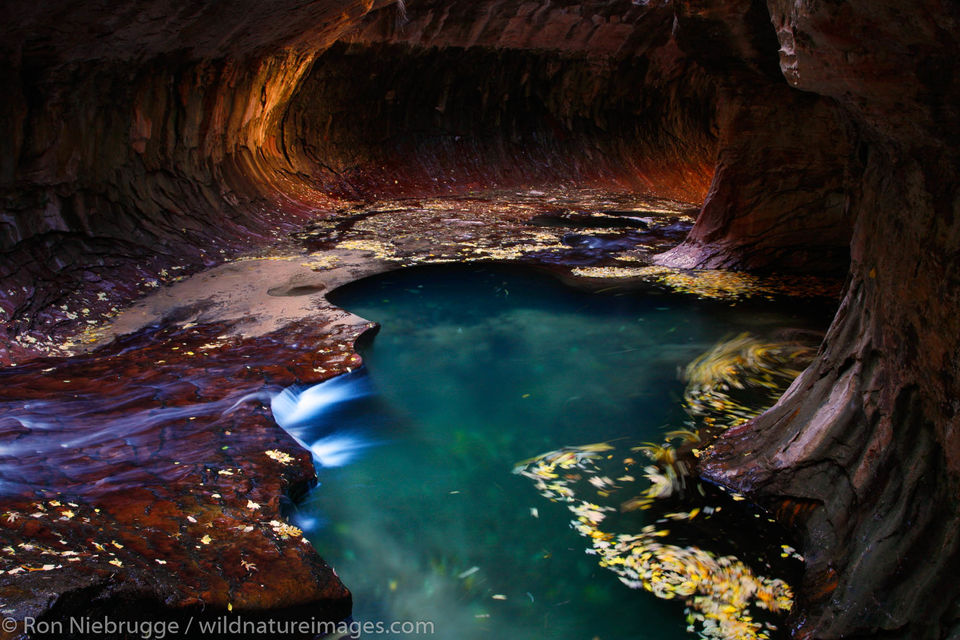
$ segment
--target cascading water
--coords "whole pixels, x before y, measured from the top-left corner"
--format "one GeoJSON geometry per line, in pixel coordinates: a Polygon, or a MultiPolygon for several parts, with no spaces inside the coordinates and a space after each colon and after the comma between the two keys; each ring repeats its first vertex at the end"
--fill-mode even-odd
{"type": "Polygon", "coordinates": [[[370,396],[373,391],[367,372],[361,368],[354,371],[309,387],[292,386],[270,396],[270,407],[275,421],[300,444],[311,452],[319,467],[338,467],[347,464],[365,449],[376,443],[365,434],[362,427],[352,428],[342,424],[337,427],[331,417],[350,403],[370,396]]]}
{"type": "MultiPolygon", "coordinates": [[[[0,403],[0,429],[17,434],[0,449],[0,492],[9,494],[40,489],[51,491],[67,490],[77,495],[95,495],[153,484],[156,480],[150,472],[139,466],[111,464],[114,457],[125,451],[139,451],[144,457],[161,445],[163,425],[199,421],[214,425],[228,415],[238,402],[233,395],[216,401],[198,402],[176,406],[165,406],[157,400],[159,390],[146,386],[110,395],[97,390],[85,390],[58,399],[0,403]],[[104,455],[99,461],[76,453],[96,449],[104,455]]],[[[198,453],[187,449],[179,455],[178,465],[187,473],[185,464],[195,458],[198,453]]]]}

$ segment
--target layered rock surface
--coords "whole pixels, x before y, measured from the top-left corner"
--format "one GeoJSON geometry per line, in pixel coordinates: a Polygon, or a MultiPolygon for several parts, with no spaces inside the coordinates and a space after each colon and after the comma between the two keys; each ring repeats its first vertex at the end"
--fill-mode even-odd
{"type": "MultiPolygon", "coordinates": [[[[0,595],[5,620],[76,621],[85,616],[158,620],[225,615],[230,611],[251,617],[268,615],[277,620],[344,619],[350,612],[350,593],[297,530],[286,523],[281,505],[306,491],[315,478],[309,454],[277,427],[262,404],[242,396],[271,385],[322,379],[355,364],[349,347],[358,332],[351,327],[304,326],[248,340],[227,337],[226,323],[209,323],[183,329],[149,330],[121,339],[108,349],[63,361],[38,361],[3,373],[0,425],[3,434],[0,539],[3,553],[0,595]]],[[[4,638],[19,634],[4,626],[4,638]]]]}
{"type": "MultiPolygon", "coordinates": [[[[397,37],[369,40],[374,25],[399,19],[394,5],[373,13],[370,27],[353,36],[359,47],[324,51],[382,2],[323,2],[310,5],[236,6],[229,12],[200,5],[172,8],[158,1],[133,10],[104,15],[92,8],[29,7],[17,2],[4,8],[7,101],[0,178],[4,215],[1,306],[10,337],[28,331],[41,342],[76,328],[78,311],[89,308],[90,322],[110,315],[113,307],[142,294],[173,265],[190,272],[266,240],[280,226],[333,207],[335,196],[357,198],[560,181],[633,187],[694,201],[705,193],[713,157],[711,81],[678,56],[669,38],[669,12],[662,7],[641,10],[622,0],[591,7],[565,2],[562,14],[587,36],[570,45],[566,37],[531,41],[546,19],[518,1],[495,4],[489,14],[466,9],[461,23],[450,21],[443,52],[397,37]],[[511,52],[473,46],[465,30],[482,25],[493,34],[511,29],[511,52]],[[638,35],[615,51],[597,50],[595,42],[632,30],[638,35]],[[59,25],[71,25],[68,37],[58,33],[59,25]],[[635,86],[651,87],[636,97],[635,86]]],[[[15,361],[34,343],[5,345],[3,361],[15,361]]],[[[434,9],[411,6],[406,20],[419,24],[416,11],[434,9]]]]}
{"type": "Polygon", "coordinates": [[[957,12],[937,3],[920,3],[907,9],[896,3],[769,3],[779,40],[782,70],[792,85],[827,96],[841,106],[858,125],[859,182],[849,195],[853,224],[851,270],[843,303],[817,359],[773,409],[721,444],[705,466],[709,476],[773,500],[815,506],[804,526],[808,543],[807,602],[798,633],[801,637],[947,638],[957,633],[957,589],[952,577],[958,562],[957,446],[958,342],[958,184],[958,85],[955,70],[957,12]]]}

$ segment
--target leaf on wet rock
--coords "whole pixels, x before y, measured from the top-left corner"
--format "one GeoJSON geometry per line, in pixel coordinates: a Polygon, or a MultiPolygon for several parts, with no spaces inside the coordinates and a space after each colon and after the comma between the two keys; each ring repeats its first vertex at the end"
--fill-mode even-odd
{"type": "Polygon", "coordinates": [[[291,525],[275,520],[268,522],[276,534],[285,537],[300,537],[302,534],[302,530],[291,525]]]}
{"type": "Polygon", "coordinates": [[[265,451],[265,455],[274,460],[282,464],[287,465],[291,463],[295,460],[291,455],[278,450],[269,450],[265,451]]]}

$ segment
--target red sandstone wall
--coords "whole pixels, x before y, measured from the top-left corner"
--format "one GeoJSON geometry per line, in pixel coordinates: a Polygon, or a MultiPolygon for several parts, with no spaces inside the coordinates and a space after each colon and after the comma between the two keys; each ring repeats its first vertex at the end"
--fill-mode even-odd
{"type": "Polygon", "coordinates": [[[807,573],[797,638],[944,638],[958,634],[956,570],[960,561],[960,443],[956,428],[960,414],[960,196],[958,151],[960,88],[956,67],[960,46],[957,7],[938,2],[903,3],[881,0],[869,3],[769,2],[783,73],[794,87],[829,97],[845,111],[858,130],[856,180],[847,191],[852,222],[851,267],[845,298],[816,360],[773,409],[720,443],[704,467],[708,475],[774,503],[817,505],[805,522],[807,573]]]}
{"type": "Polygon", "coordinates": [[[247,3],[227,9],[201,2],[170,6],[158,0],[112,13],[81,5],[8,3],[1,9],[4,100],[0,109],[0,269],[0,300],[7,335],[27,331],[49,336],[74,326],[61,306],[91,308],[95,315],[142,293],[138,285],[175,261],[188,269],[215,263],[282,225],[331,206],[332,198],[528,185],[535,182],[599,183],[697,200],[706,192],[716,147],[710,130],[712,81],[682,57],[670,40],[671,11],[663,5],[641,8],[621,0],[597,4],[559,3],[548,11],[532,11],[530,2],[464,3],[451,11],[444,3],[413,3],[400,29],[395,5],[375,2],[247,3]],[[432,46],[457,47],[477,43],[465,61],[487,60],[483,92],[492,97],[476,114],[484,130],[464,130],[466,143],[435,136],[417,141],[421,129],[407,126],[413,120],[446,132],[478,90],[459,84],[454,65],[428,81],[462,98],[444,117],[430,105],[425,115],[384,99],[390,87],[370,98],[365,82],[323,51],[354,28],[353,47],[365,51],[367,69],[423,69],[432,46]],[[80,282],[111,282],[109,300],[79,303],[80,282]],[[510,118],[518,99],[525,114],[508,133],[498,127],[498,118],[510,118]],[[514,50],[512,71],[498,66],[493,46],[514,50]],[[397,144],[382,144],[381,121],[389,122],[397,144]],[[317,86],[327,72],[340,73],[334,90],[317,86]],[[390,60],[376,60],[378,48],[395,46],[390,60]],[[447,18],[434,20],[441,6],[447,18]]]}

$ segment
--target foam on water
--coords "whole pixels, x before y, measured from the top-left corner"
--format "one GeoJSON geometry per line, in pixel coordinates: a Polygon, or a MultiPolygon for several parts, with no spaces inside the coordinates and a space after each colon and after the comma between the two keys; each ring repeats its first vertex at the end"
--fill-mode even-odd
{"type": "Polygon", "coordinates": [[[361,451],[373,445],[371,441],[357,435],[345,434],[338,434],[322,438],[311,445],[310,450],[323,467],[338,467],[346,465],[357,457],[361,451]]]}

